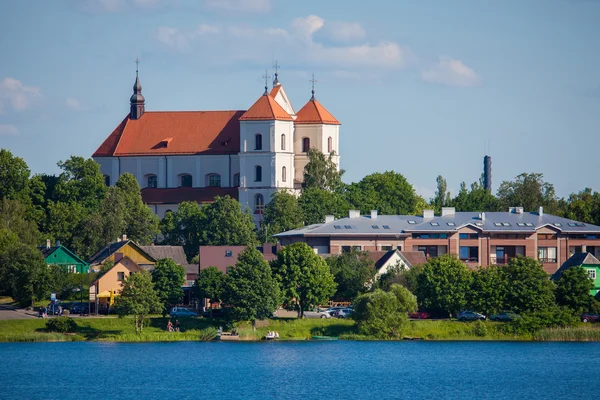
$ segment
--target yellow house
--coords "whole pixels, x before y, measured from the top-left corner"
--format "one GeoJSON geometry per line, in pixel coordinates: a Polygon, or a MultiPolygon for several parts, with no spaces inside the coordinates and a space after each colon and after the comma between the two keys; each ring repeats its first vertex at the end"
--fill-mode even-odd
{"type": "Polygon", "coordinates": [[[156,260],[131,240],[127,239],[126,235],[123,235],[123,238],[118,241],[109,244],[100,250],[89,259],[90,269],[96,272],[100,270],[102,264],[106,261],[111,261],[116,264],[121,258],[127,257],[141,267],[147,269],[151,269],[156,262],[156,260]]]}
{"type": "Polygon", "coordinates": [[[95,303],[96,314],[101,313],[108,313],[114,302],[115,297],[118,296],[122,288],[122,283],[125,278],[133,274],[144,270],[139,265],[130,258],[126,256],[117,261],[115,265],[91,284],[89,290],[89,297],[90,303],[95,303]]]}

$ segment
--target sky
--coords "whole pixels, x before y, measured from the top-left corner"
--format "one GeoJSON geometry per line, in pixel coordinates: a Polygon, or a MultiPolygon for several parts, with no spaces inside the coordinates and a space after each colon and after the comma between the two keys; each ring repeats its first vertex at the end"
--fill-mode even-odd
{"type": "Polygon", "coordinates": [[[317,98],[340,122],[340,153],[345,182],[358,181],[367,174],[392,170],[402,173],[426,199],[434,195],[437,175],[443,175],[454,195],[463,180],[469,184],[479,179],[485,153],[492,156],[493,189],[523,172],[540,172],[562,198],[587,186],[600,191],[599,157],[600,115],[600,0],[456,0],[450,1],[325,0],[7,0],[0,2],[0,145],[26,161],[34,173],[59,173],[57,162],[73,155],[89,157],[128,113],[137,57],[147,110],[210,110],[247,109],[263,93],[265,68],[272,77],[274,59],[279,65],[279,78],[297,111],[310,99],[311,75],[315,73],[317,98]]]}

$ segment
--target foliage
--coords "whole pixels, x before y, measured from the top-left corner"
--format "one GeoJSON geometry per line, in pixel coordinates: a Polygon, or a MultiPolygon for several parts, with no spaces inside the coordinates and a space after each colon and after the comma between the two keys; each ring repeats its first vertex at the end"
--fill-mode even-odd
{"type": "Polygon", "coordinates": [[[327,190],[316,187],[305,188],[302,192],[298,200],[299,206],[301,207],[305,225],[323,223],[326,215],[332,215],[337,218],[347,217],[350,206],[343,196],[338,192],[331,192],[327,190]]]}
{"type": "Polygon", "coordinates": [[[345,170],[338,170],[338,167],[333,160],[336,152],[333,152],[327,156],[320,151],[312,147],[307,154],[309,160],[304,169],[304,175],[303,188],[305,189],[316,188],[328,191],[334,191],[338,189],[342,186],[341,178],[345,170]]]}
{"type": "Polygon", "coordinates": [[[541,264],[537,260],[521,256],[517,256],[509,261],[508,265],[503,269],[508,277],[509,289],[506,297],[505,308],[516,313],[521,313],[525,311],[536,311],[543,310],[554,304],[555,300],[554,292],[555,286],[553,282],[549,280],[549,276],[543,269],[541,264]]]}
{"type": "Polygon", "coordinates": [[[378,280],[374,286],[374,288],[379,288],[385,291],[389,291],[392,284],[398,284],[407,288],[412,294],[417,292],[418,277],[421,273],[423,268],[421,265],[415,265],[410,268],[406,268],[400,261],[395,265],[390,267],[385,273],[381,274],[378,280]]]}
{"type": "Polygon", "coordinates": [[[123,317],[127,315],[134,315],[135,334],[141,334],[143,330],[145,320],[149,314],[159,312],[162,307],[161,301],[154,289],[154,285],[152,281],[152,276],[147,271],[141,271],[124,278],[121,294],[115,298],[115,308],[119,317],[123,317]]]}
{"type": "Polygon", "coordinates": [[[487,336],[487,329],[486,325],[483,321],[479,320],[473,324],[473,333],[474,335],[479,337],[483,337],[487,336]]]}
{"type": "Polygon", "coordinates": [[[600,225],[600,193],[594,192],[590,188],[586,188],[578,193],[574,193],[569,196],[565,216],[568,218],[597,225],[600,225]]]}
{"type": "Polygon", "coordinates": [[[231,315],[236,320],[248,320],[255,321],[270,318],[280,303],[280,293],[279,284],[273,276],[270,266],[264,259],[262,254],[254,248],[250,247],[240,253],[235,267],[229,274],[224,284],[223,297],[224,303],[231,307],[231,315]]]}
{"type": "Polygon", "coordinates": [[[396,296],[399,305],[398,310],[403,313],[408,313],[416,311],[418,309],[417,300],[416,296],[412,293],[405,287],[397,284],[392,284],[390,288],[389,292],[396,296]]]}
{"type": "Polygon", "coordinates": [[[305,311],[313,307],[324,303],[335,293],[336,285],[333,275],[330,273],[329,268],[324,260],[319,256],[305,243],[298,242],[283,248],[278,254],[278,258],[272,262],[271,266],[281,285],[285,299],[290,303],[294,298],[299,306],[299,316],[302,317],[305,311]]]}
{"type": "Polygon", "coordinates": [[[27,165],[23,159],[12,155],[11,151],[4,149],[0,149],[0,199],[19,199],[24,200],[28,195],[28,182],[30,171],[27,165]]]}
{"type": "Polygon", "coordinates": [[[542,173],[522,173],[516,177],[514,181],[503,181],[497,192],[498,198],[504,209],[513,206],[521,206],[527,211],[536,211],[539,206],[544,206],[549,213],[553,207],[556,207],[556,200],[555,191],[553,185],[544,181],[542,173]]]}
{"type": "Polygon", "coordinates": [[[303,212],[299,205],[297,196],[290,192],[281,189],[273,194],[270,202],[265,207],[259,235],[260,240],[264,240],[265,243],[275,241],[272,236],[278,233],[295,229],[303,226],[303,212]]]}
{"type": "Polygon", "coordinates": [[[502,328],[505,333],[519,335],[528,334],[532,334],[544,328],[563,327],[573,326],[577,324],[578,320],[573,314],[571,310],[561,307],[555,305],[551,305],[541,310],[527,311],[519,315],[522,317],[513,320],[509,323],[504,325],[502,328]]]}
{"type": "Polygon", "coordinates": [[[354,304],[354,310],[353,317],[357,324],[358,329],[361,334],[374,336],[380,338],[396,338],[401,336],[403,329],[408,323],[408,318],[406,312],[401,311],[398,299],[393,293],[383,291],[379,289],[358,296],[354,304]]]}
{"type": "Polygon", "coordinates": [[[467,190],[466,182],[462,182],[458,194],[449,203],[450,206],[454,207],[457,212],[482,212],[486,211],[488,212],[501,211],[501,206],[499,200],[494,195],[489,192],[481,185],[477,182],[475,182],[471,185],[470,190],[467,190]]]}
{"type": "Polygon", "coordinates": [[[465,307],[467,300],[467,294],[470,288],[472,277],[471,271],[458,259],[451,255],[444,255],[439,257],[430,259],[423,267],[421,274],[418,277],[417,297],[420,305],[426,309],[447,314],[454,315],[459,311],[465,307]]]}
{"type": "Polygon", "coordinates": [[[480,268],[473,272],[473,280],[471,285],[471,289],[468,294],[468,304],[470,308],[485,315],[489,316],[505,310],[506,300],[509,291],[511,287],[506,273],[503,267],[491,265],[485,268],[480,268]]]}
{"type": "Polygon", "coordinates": [[[326,261],[337,285],[337,290],[334,296],[337,299],[341,299],[352,300],[359,294],[365,291],[374,278],[376,273],[374,266],[373,260],[369,257],[367,252],[357,252],[353,251],[331,256],[326,259],[326,261]]]}
{"type": "Polygon", "coordinates": [[[243,211],[238,201],[227,196],[223,197],[216,197],[213,203],[203,206],[204,216],[202,223],[203,235],[203,245],[221,246],[224,245],[234,245],[251,246],[257,243],[255,227],[253,218],[250,214],[243,211]]]}
{"type": "Polygon", "coordinates": [[[365,176],[359,183],[353,183],[346,188],[345,197],[354,208],[359,210],[364,214],[370,212],[370,210],[378,210],[380,214],[397,215],[409,215],[414,213],[417,202],[417,198],[413,186],[408,182],[404,176],[393,171],[387,171],[383,173],[376,173],[365,176]]]}
{"type": "Polygon", "coordinates": [[[182,202],[179,206],[176,212],[166,212],[159,226],[160,230],[164,237],[164,244],[173,245],[182,245],[187,256],[190,257],[198,253],[199,246],[203,243],[203,222],[205,218],[204,210],[197,202],[182,202]]]}
{"type": "Polygon", "coordinates": [[[450,199],[451,195],[449,191],[447,191],[447,183],[445,179],[440,175],[436,179],[437,186],[437,190],[434,197],[432,201],[432,205],[437,213],[441,213],[441,208],[448,206],[450,199]]]}
{"type": "Polygon", "coordinates": [[[77,331],[77,325],[73,318],[65,317],[58,317],[47,320],[46,324],[46,328],[49,332],[68,333],[72,333],[77,331]]]}
{"type": "Polygon", "coordinates": [[[41,236],[38,230],[36,223],[30,220],[26,206],[19,200],[12,200],[5,198],[0,200],[0,229],[6,229],[12,231],[18,236],[20,241],[26,244],[32,245],[36,245],[41,236]]]}
{"type": "MultiPolygon", "coordinates": [[[[210,266],[210,267],[200,270],[195,284],[194,289],[198,298],[204,298],[208,299],[212,302],[217,302],[221,299],[226,276],[215,266],[210,266]]],[[[211,311],[212,313],[212,306],[211,311]]]]}
{"type": "Polygon", "coordinates": [[[142,245],[150,244],[158,233],[159,218],[142,202],[141,189],[136,179],[132,174],[126,173],[120,176],[115,185],[115,188],[120,191],[124,199],[124,218],[125,226],[123,232],[127,234],[129,238],[142,245]]]}
{"type": "Polygon", "coordinates": [[[55,195],[60,201],[68,203],[73,202],[81,204],[82,207],[88,209],[96,209],[104,198],[106,187],[104,183],[104,178],[100,171],[100,166],[92,159],[84,159],[83,157],[73,156],[65,161],[59,161],[58,165],[63,171],[60,175],[55,188],[55,195]]]}
{"type": "Polygon", "coordinates": [[[583,268],[576,267],[565,270],[560,278],[556,282],[556,303],[561,306],[564,306],[570,309],[576,314],[580,314],[591,310],[593,298],[590,294],[590,290],[594,288],[593,280],[589,278],[587,271],[583,268]]]}
{"type": "Polygon", "coordinates": [[[168,313],[170,307],[180,303],[184,295],[182,286],[185,282],[186,275],[184,267],[176,264],[172,259],[167,258],[158,260],[152,273],[152,281],[154,285],[154,289],[160,301],[163,305],[163,317],[168,313]]]}

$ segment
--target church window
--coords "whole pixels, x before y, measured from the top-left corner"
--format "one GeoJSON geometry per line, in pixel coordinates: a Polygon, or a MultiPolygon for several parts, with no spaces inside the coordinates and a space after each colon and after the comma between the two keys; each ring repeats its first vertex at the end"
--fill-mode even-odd
{"type": "Polygon", "coordinates": [[[221,185],[221,178],[219,174],[208,174],[207,177],[207,186],[212,187],[220,187],[221,185]]]}
{"type": "Polygon", "coordinates": [[[262,180],[262,167],[260,166],[255,166],[255,182],[261,182],[262,180]]]}
{"type": "Polygon", "coordinates": [[[110,176],[108,175],[104,175],[104,182],[106,186],[110,186],[110,176]]]}
{"type": "Polygon", "coordinates": [[[150,188],[157,188],[157,176],[155,175],[148,175],[147,178],[147,187],[150,188]]]}
{"type": "Polygon", "coordinates": [[[256,134],[255,137],[255,150],[262,150],[262,135],[260,134],[256,134]]]}
{"type": "Polygon", "coordinates": [[[310,148],[310,139],[306,137],[302,139],[302,152],[308,152],[310,148]]]}
{"type": "Polygon", "coordinates": [[[236,175],[235,173],[233,177],[234,187],[240,187],[240,174],[238,173],[236,175]]]}
{"type": "Polygon", "coordinates": [[[285,142],[286,138],[285,134],[282,134],[281,137],[281,150],[285,150],[286,148],[286,144],[285,142]]]}
{"type": "Polygon", "coordinates": [[[262,194],[257,194],[255,197],[255,209],[262,212],[262,211],[264,208],[264,199],[262,194]]]}
{"type": "Polygon", "coordinates": [[[331,153],[333,150],[332,137],[328,137],[328,153],[331,153]]]}
{"type": "Polygon", "coordinates": [[[286,182],[287,178],[286,175],[287,177],[287,171],[285,166],[283,166],[282,169],[282,182],[286,182]]]}
{"type": "Polygon", "coordinates": [[[192,176],[188,174],[183,174],[185,175],[181,175],[180,180],[181,178],[180,186],[183,187],[192,187],[192,176]]]}

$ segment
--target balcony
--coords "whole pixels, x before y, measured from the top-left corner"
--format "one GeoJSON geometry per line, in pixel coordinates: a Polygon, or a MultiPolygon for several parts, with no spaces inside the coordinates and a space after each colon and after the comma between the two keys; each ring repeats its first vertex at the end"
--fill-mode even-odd
{"type": "Polygon", "coordinates": [[[491,265],[504,265],[508,264],[511,259],[515,258],[516,257],[507,256],[499,257],[495,255],[491,255],[490,257],[490,261],[491,265]]]}

